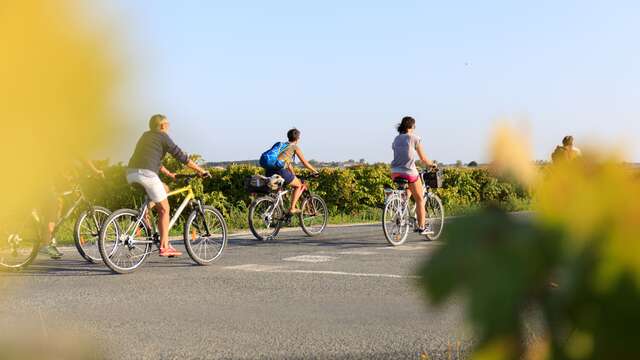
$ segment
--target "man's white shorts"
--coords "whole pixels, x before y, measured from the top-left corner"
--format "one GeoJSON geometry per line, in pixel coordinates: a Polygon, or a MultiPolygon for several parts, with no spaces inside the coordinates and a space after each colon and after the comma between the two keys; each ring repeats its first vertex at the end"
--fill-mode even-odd
{"type": "Polygon", "coordinates": [[[144,169],[127,169],[127,181],[129,184],[136,183],[141,185],[145,190],[147,195],[151,201],[158,203],[166,199],[167,195],[164,185],[157,174],[150,170],[144,169]]]}

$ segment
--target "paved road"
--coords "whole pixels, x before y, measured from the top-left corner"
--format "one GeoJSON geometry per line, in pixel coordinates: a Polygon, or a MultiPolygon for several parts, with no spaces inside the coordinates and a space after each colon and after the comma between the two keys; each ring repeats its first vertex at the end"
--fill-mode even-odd
{"type": "Polygon", "coordinates": [[[234,236],[220,261],[209,267],[194,266],[188,257],[168,260],[153,256],[136,274],[112,275],[103,265],[87,265],[70,248],[61,261],[38,259],[35,265],[20,274],[0,274],[0,333],[25,323],[34,325],[37,332],[48,334],[60,330],[82,335],[111,358],[124,359],[222,358],[237,359],[270,358],[366,358],[419,359],[421,351],[427,352],[431,358],[456,358],[458,342],[467,343],[459,305],[451,304],[444,308],[434,308],[425,303],[416,288],[413,274],[418,264],[441,244],[437,242],[426,242],[414,235],[401,247],[387,247],[379,225],[330,228],[319,238],[307,238],[299,231],[285,232],[274,242],[264,243],[253,241],[249,235],[234,236]]]}

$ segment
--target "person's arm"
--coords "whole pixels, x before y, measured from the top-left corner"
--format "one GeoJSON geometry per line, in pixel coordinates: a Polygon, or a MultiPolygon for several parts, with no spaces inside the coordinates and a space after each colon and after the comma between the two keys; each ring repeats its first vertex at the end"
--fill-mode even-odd
{"type": "Polygon", "coordinates": [[[170,178],[174,180],[176,179],[175,177],[175,173],[170,172],[170,171],[163,166],[160,167],[160,172],[170,178]]]}
{"type": "Polygon", "coordinates": [[[307,161],[306,160],[300,149],[300,148],[297,147],[295,150],[295,154],[300,160],[300,161],[306,168],[315,173],[319,172],[307,161]]]}
{"type": "Polygon", "coordinates": [[[193,161],[189,159],[188,155],[177,146],[168,135],[165,138],[166,143],[165,145],[167,150],[174,158],[188,167],[194,170],[203,176],[208,174],[208,172],[199,166],[193,161]]]}
{"type": "Polygon", "coordinates": [[[429,159],[426,155],[422,145],[420,142],[416,147],[416,151],[421,161],[423,161],[427,166],[432,167],[437,167],[437,164],[429,159]]]}
{"type": "Polygon", "coordinates": [[[92,161],[88,159],[85,159],[85,163],[90,170],[100,177],[104,179],[105,177],[104,171],[98,169],[92,161]]]}
{"type": "Polygon", "coordinates": [[[186,166],[194,170],[200,174],[200,175],[204,176],[209,174],[208,171],[207,171],[198,165],[193,161],[192,160],[188,160],[188,161],[186,164],[186,166]]]}

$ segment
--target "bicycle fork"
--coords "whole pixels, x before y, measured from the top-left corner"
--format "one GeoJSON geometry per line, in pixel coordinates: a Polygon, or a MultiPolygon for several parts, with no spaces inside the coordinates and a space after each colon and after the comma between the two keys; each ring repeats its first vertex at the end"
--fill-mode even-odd
{"type": "MultiPolygon", "coordinates": [[[[209,227],[206,218],[203,206],[202,207],[202,203],[199,199],[192,201],[192,207],[194,207],[197,212],[202,216],[205,233],[206,238],[211,236],[211,235],[209,227]]],[[[197,227],[197,222],[196,225],[197,227]]]]}

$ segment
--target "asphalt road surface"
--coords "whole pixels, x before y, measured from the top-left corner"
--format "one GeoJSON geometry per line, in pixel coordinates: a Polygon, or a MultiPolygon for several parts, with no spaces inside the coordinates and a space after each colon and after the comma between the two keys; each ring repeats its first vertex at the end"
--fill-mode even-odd
{"type": "Polygon", "coordinates": [[[65,258],[55,261],[41,257],[28,269],[19,273],[0,274],[0,334],[28,325],[37,336],[48,336],[59,331],[74,335],[111,359],[252,359],[256,358],[419,359],[424,352],[432,359],[454,359],[464,354],[470,338],[462,320],[461,305],[453,303],[439,309],[426,303],[416,286],[415,267],[442,243],[424,241],[412,234],[406,244],[399,247],[388,247],[379,225],[358,226],[329,228],[318,238],[309,238],[297,230],[281,233],[277,240],[265,243],[252,240],[250,235],[232,236],[223,256],[215,265],[206,267],[194,265],[186,254],[180,259],[163,259],[153,255],[137,272],[127,275],[113,275],[105,266],[86,264],[72,248],[65,249],[65,258]]]}

